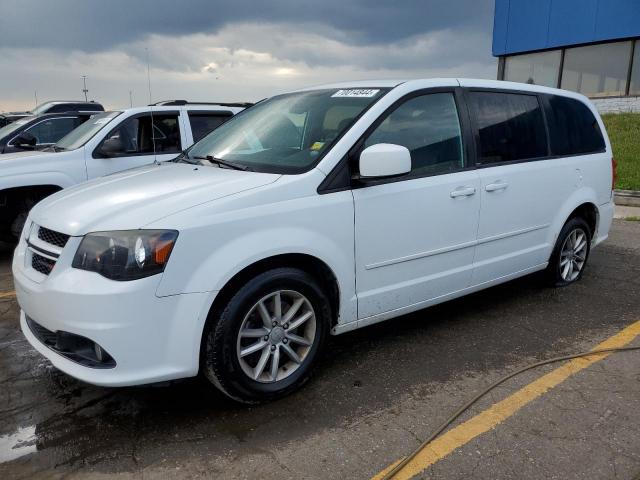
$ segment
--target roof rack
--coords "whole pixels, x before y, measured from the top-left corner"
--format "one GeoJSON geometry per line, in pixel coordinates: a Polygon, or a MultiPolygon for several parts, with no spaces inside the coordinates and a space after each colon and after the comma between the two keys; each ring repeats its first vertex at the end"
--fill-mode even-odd
{"type": "Polygon", "coordinates": [[[163,100],[148,105],[151,106],[173,106],[196,105],[214,105],[228,107],[242,107],[246,108],[254,105],[250,102],[196,102],[184,100],[163,100]]]}

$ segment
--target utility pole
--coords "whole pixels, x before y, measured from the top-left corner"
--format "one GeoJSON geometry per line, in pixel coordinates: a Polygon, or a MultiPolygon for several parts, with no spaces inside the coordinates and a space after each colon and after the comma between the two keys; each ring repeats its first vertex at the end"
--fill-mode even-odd
{"type": "Polygon", "coordinates": [[[37,90],[34,90],[35,106],[34,108],[38,106],[38,103],[37,90]]]}
{"type": "Polygon", "coordinates": [[[133,91],[129,90],[130,105],[131,109],[133,107],[132,96],[132,92],[133,91]]]}
{"type": "Polygon", "coordinates": [[[84,87],[82,91],[83,91],[85,97],[85,101],[88,101],[87,96],[88,90],[86,86],[86,80],[87,76],[85,75],[82,76],[83,81],[83,85],[84,87]]]}

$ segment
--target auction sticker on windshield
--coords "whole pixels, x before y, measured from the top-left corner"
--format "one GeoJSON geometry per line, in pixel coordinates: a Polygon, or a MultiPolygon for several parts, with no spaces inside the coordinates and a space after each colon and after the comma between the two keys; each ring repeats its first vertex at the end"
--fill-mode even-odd
{"type": "Polygon", "coordinates": [[[377,89],[348,89],[344,90],[339,90],[331,96],[334,97],[339,97],[360,98],[369,98],[374,96],[381,90],[377,89]]]}

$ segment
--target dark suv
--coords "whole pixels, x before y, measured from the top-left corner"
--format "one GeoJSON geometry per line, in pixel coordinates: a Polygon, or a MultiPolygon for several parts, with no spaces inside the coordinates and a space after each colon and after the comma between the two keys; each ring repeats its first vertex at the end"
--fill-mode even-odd
{"type": "Polygon", "coordinates": [[[104,108],[101,104],[94,101],[57,101],[49,101],[39,105],[32,111],[18,112],[8,112],[0,114],[0,127],[3,127],[17,120],[34,115],[41,115],[47,113],[59,113],[72,111],[95,112],[104,111],[104,108]]]}
{"type": "Polygon", "coordinates": [[[35,115],[40,115],[46,113],[58,113],[72,111],[78,111],[91,112],[104,111],[104,108],[101,104],[94,101],[49,101],[37,106],[31,113],[35,115]]]}
{"type": "Polygon", "coordinates": [[[37,116],[29,116],[21,118],[0,129],[0,154],[32,150],[41,150],[54,144],[88,119],[99,112],[72,111],[60,113],[47,113],[37,116]]]}

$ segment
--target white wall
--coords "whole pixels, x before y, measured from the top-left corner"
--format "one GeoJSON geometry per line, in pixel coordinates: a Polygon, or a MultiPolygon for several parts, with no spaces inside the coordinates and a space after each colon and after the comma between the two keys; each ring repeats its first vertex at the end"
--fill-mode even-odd
{"type": "Polygon", "coordinates": [[[617,98],[607,98],[591,99],[591,100],[601,114],[606,113],[640,113],[640,97],[621,97],[617,98]]]}

